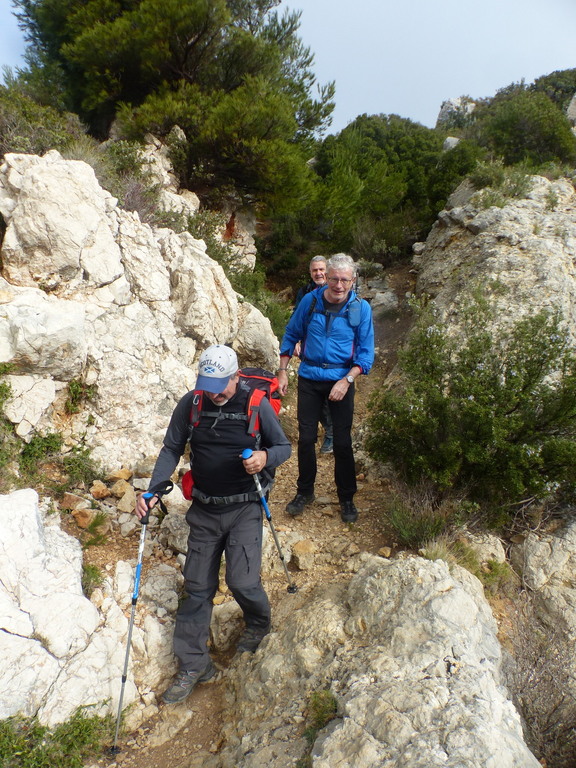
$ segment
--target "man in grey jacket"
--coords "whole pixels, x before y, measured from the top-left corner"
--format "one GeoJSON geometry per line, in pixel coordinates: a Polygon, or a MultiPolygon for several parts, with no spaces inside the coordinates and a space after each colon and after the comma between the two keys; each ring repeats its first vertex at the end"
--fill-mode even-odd
{"type": "MultiPolygon", "coordinates": [[[[185,518],[190,528],[184,574],[187,597],[178,610],[174,633],[174,651],[179,661],[179,670],[173,683],[162,696],[166,703],[182,702],[197,684],[210,679],[216,672],[207,648],[213,599],[218,588],[221,557],[225,554],[227,584],[244,613],[245,629],[237,647],[238,652],[254,652],[270,629],[270,605],[261,581],[262,535],[262,511],[252,475],[261,472],[264,494],[272,487],[275,468],[290,457],[291,447],[268,400],[264,398],[260,404],[258,433],[248,435],[246,410],[251,387],[240,377],[236,353],[226,345],[212,345],[201,355],[196,388],[181,399],[173,413],[150,481],[149,494],[162,489],[177,466],[189,441],[194,498],[185,518]],[[245,448],[253,450],[250,458],[242,460],[241,455],[245,448]],[[199,414],[197,422],[191,420],[193,403],[199,414]]],[[[136,513],[141,519],[147,512],[146,500],[141,496],[137,500],[136,513]]],[[[159,497],[153,496],[149,506],[153,507],[159,497]]]]}

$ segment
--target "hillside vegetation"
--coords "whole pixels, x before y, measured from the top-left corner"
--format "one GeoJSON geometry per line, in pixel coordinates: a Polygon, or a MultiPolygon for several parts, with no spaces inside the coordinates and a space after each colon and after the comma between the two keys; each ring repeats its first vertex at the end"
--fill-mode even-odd
{"type": "Polygon", "coordinates": [[[408,253],[413,242],[423,239],[453,188],[480,165],[520,166],[523,172],[559,174],[576,158],[576,140],[564,111],[576,89],[576,69],[544,75],[531,84],[514,83],[493,96],[474,101],[474,110],[464,108],[470,97],[434,130],[396,115],[361,115],[337,135],[327,135],[336,95],[334,83],[318,84],[313,73],[313,54],[298,36],[300,13],[279,8],[281,0],[144,0],[101,2],[97,0],[13,0],[15,12],[28,40],[27,67],[7,75],[0,91],[0,151],[44,152],[48,148],[65,149],[84,133],[101,143],[139,143],[149,132],[168,142],[181,187],[198,193],[204,209],[254,207],[263,225],[259,253],[264,271],[278,278],[299,269],[309,253],[347,250],[356,257],[389,264],[408,253]],[[460,142],[447,152],[442,149],[446,135],[458,137],[460,142]]]}

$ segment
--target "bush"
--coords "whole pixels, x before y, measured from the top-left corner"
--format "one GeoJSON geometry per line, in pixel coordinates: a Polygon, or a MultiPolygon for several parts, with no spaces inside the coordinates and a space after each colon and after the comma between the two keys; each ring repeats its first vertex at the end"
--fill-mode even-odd
{"type": "Polygon", "coordinates": [[[391,463],[402,478],[411,484],[430,483],[440,499],[448,492],[464,492],[494,511],[500,505],[513,504],[527,497],[544,498],[560,490],[573,494],[576,477],[576,359],[559,327],[559,319],[545,312],[519,320],[508,328],[486,330],[494,317],[486,304],[477,298],[463,311],[461,335],[448,332],[430,310],[426,310],[399,357],[402,385],[377,394],[371,404],[368,449],[375,458],[391,463]]]}
{"type": "Polygon", "coordinates": [[[478,111],[474,130],[480,144],[485,146],[497,156],[501,156],[507,166],[526,161],[535,166],[551,161],[572,163],[576,157],[576,141],[567,117],[547,95],[540,91],[529,91],[521,87],[516,87],[502,92],[478,111]]]}
{"type": "Polygon", "coordinates": [[[382,522],[393,529],[396,541],[403,546],[416,550],[423,545],[443,534],[450,524],[454,515],[455,507],[450,499],[440,500],[432,487],[421,484],[413,488],[397,486],[383,501],[382,516],[382,522]]]}
{"type": "Polygon", "coordinates": [[[23,93],[16,84],[10,87],[0,86],[0,156],[10,152],[42,155],[50,149],[57,149],[61,151],[75,139],[83,135],[84,129],[76,116],[68,113],[62,114],[50,106],[41,106],[23,93]]]}
{"type": "Polygon", "coordinates": [[[36,719],[13,717],[0,721],[0,764],[6,768],[82,768],[88,758],[96,756],[103,751],[104,741],[110,737],[112,730],[112,721],[110,717],[104,718],[87,714],[87,709],[79,709],[68,722],[60,724],[53,730],[41,725],[36,719]]]}
{"type": "Polygon", "coordinates": [[[507,687],[513,701],[523,718],[526,742],[533,753],[546,766],[557,768],[572,768],[576,763],[576,731],[573,726],[576,719],[576,703],[573,691],[573,677],[566,672],[573,668],[573,648],[560,627],[543,625],[534,604],[536,597],[524,592],[515,602],[515,621],[510,634],[512,656],[505,670],[507,687]]]}

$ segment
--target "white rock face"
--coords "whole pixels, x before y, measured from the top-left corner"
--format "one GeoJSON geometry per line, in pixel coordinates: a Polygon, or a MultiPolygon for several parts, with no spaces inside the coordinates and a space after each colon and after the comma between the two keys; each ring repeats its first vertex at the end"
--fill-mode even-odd
{"type": "Polygon", "coordinates": [[[300,726],[311,693],[329,689],[337,701],[337,718],[320,731],[313,749],[313,765],[323,768],[426,768],[471,765],[514,768],[536,768],[540,764],[523,743],[520,717],[507,697],[500,676],[501,652],[496,636],[497,628],[479,582],[466,571],[456,568],[452,574],[445,562],[416,559],[390,561],[366,555],[363,565],[347,586],[323,588],[310,603],[291,614],[290,620],[267,638],[252,659],[238,667],[231,681],[233,688],[229,704],[238,724],[228,726],[229,746],[206,767],[239,765],[248,768],[264,765],[274,768],[292,764],[306,752],[300,726]]]}
{"type": "Polygon", "coordinates": [[[484,296],[497,307],[499,321],[504,322],[507,318],[518,319],[527,313],[536,313],[541,309],[560,312],[571,339],[576,345],[576,190],[566,178],[551,182],[542,177],[531,177],[531,189],[526,198],[508,200],[504,207],[482,208],[472,188],[465,182],[454,194],[432,229],[424,249],[414,260],[419,269],[417,291],[431,296],[445,317],[455,318],[464,288],[480,283],[484,296]]]}
{"type": "MultiPolygon", "coordinates": [[[[0,497],[0,701],[0,720],[18,713],[30,717],[38,715],[42,723],[52,725],[69,719],[79,706],[94,705],[97,711],[117,713],[127,639],[128,619],[123,610],[130,606],[133,588],[134,565],[120,562],[116,571],[126,577],[106,581],[90,602],[83,594],[81,585],[82,553],[79,542],[43,516],[39,508],[37,494],[30,489],[0,497]]],[[[149,704],[145,703],[146,694],[157,686],[161,689],[173,673],[174,665],[171,642],[172,623],[139,610],[134,630],[129,672],[124,695],[124,706],[134,705],[127,717],[131,728],[141,723],[144,711],[150,716],[149,704]]],[[[174,610],[175,586],[181,577],[170,567],[169,572],[152,573],[142,584],[143,602],[146,594],[161,595],[174,610]],[[174,596],[168,601],[170,584],[174,596]]]]}
{"type": "Polygon", "coordinates": [[[12,363],[13,396],[4,410],[19,435],[29,440],[33,432],[61,431],[69,444],[83,433],[95,459],[107,470],[134,465],[142,458],[157,453],[171,413],[177,401],[195,384],[195,360],[204,347],[214,343],[229,343],[241,353],[240,364],[276,368],[279,345],[266,318],[257,309],[239,301],[222,269],[206,252],[206,245],[188,235],[143,225],[136,214],[120,210],[115,199],[99,186],[92,169],[86,163],[65,160],[54,150],[43,157],[8,154],[0,168],[0,210],[7,226],[1,252],[2,274],[0,281],[0,362],[12,363]],[[75,378],[92,387],[95,396],[78,415],[62,420],[67,384],[75,378]]]}

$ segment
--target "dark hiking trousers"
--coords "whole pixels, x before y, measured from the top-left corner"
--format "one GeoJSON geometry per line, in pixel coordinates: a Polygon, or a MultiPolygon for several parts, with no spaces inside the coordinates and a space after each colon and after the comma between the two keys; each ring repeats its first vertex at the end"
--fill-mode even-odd
{"type": "Polygon", "coordinates": [[[327,399],[335,381],[319,381],[298,377],[298,404],[297,411],[299,432],[298,449],[298,463],[299,473],[296,491],[305,495],[313,494],[317,471],[316,446],[318,431],[318,423],[321,416],[323,404],[327,402],[332,420],[333,435],[334,475],[338,497],[341,502],[352,500],[357,489],[356,476],[351,434],[354,409],[354,384],[350,385],[343,401],[331,401],[327,399]]]}
{"type": "Polygon", "coordinates": [[[174,635],[174,652],[180,662],[180,668],[189,671],[202,671],[209,660],[207,645],[214,597],[219,585],[219,569],[223,552],[226,560],[226,583],[243,611],[246,628],[268,629],[270,622],[270,605],[260,577],[262,553],[262,509],[258,502],[239,503],[231,512],[207,512],[195,502],[188,511],[186,518],[190,528],[187,554],[184,568],[185,588],[187,596],[177,613],[174,635]]]}

